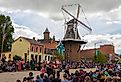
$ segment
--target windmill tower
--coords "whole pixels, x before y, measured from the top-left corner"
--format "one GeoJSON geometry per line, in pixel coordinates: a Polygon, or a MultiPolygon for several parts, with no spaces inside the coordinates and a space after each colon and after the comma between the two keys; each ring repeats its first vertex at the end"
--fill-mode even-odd
{"type": "Polygon", "coordinates": [[[83,27],[90,31],[92,31],[92,29],[81,21],[79,20],[78,20],[80,12],[80,6],[81,5],[77,4],[77,12],[76,16],[74,16],[65,9],[65,5],[64,7],[63,5],[61,9],[67,14],[73,18],[67,22],[66,23],[67,29],[66,27],[66,32],[62,41],[62,42],[64,45],[65,50],[64,57],[65,57],[65,61],[80,61],[80,57],[81,59],[80,54],[80,49],[82,45],[87,43],[87,41],[82,40],[78,32],[78,27],[77,29],[78,24],[84,25],[83,26],[83,27]]]}

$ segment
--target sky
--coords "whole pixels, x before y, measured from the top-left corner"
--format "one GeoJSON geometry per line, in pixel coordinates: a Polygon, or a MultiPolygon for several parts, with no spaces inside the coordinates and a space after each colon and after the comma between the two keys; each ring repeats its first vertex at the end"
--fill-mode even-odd
{"type": "MultiPolygon", "coordinates": [[[[81,37],[89,42],[87,44],[85,48],[85,49],[90,48],[94,48],[94,44],[97,43],[97,47],[99,47],[99,45],[107,44],[111,44],[113,43],[115,47],[115,52],[119,54],[121,54],[121,1],[119,0],[0,0],[0,13],[3,14],[10,16],[12,20],[15,30],[14,37],[15,39],[21,36],[32,38],[33,37],[39,38],[43,38],[43,33],[45,30],[45,28],[48,28],[51,34],[51,38],[54,35],[56,38],[58,40],[63,38],[65,32],[64,27],[64,17],[61,9],[62,5],[79,4],[81,5],[81,9],[83,9],[83,10],[85,14],[84,15],[81,11],[79,20],[80,20],[89,25],[92,29],[93,30],[91,34],[86,35],[88,32],[80,26],[78,28],[80,36],[84,36],[85,37],[81,37]],[[88,23],[86,19],[85,21],[85,16],[88,20],[88,23]]],[[[75,14],[76,7],[74,6],[65,8],[75,16],[76,12],[75,14]]],[[[66,17],[68,15],[64,13],[66,17]]]]}

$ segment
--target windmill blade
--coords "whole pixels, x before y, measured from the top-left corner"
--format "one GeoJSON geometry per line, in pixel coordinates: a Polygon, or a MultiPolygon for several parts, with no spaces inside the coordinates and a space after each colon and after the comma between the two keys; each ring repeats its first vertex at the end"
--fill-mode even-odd
{"type": "Polygon", "coordinates": [[[82,22],[74,18],[76,20],[89,30],[91,33],[92,31],[92,29],[88,26],[82,22]]]}
{"type": "MultiPolygon", "coordinates": [[[[77,38],[78,31],[77,28],[78,22],[76,21],[76,24],[74,28],[75,34],[75,38],[77,38]]],[[[77,8],[77,10],[76,19],[80,18],[79,17],[80,9],[80,5],[78,3],[77,8]]]]}
{"type": "Polygon", "coordinates": [[[76,17],[78,20],[79,16],[80,10],[80,5],[78,3],[77,13],[76,17]]]}
{"type": "Polygon", "coordinates": [[[72,17],[81,24],[87,29],[91,32],[93,30],[91,28],[82,22],[80,21],[71,14],[66,10],[65,10],[63,6],[62,7],[61,9],[71,16],[72,17]]]}

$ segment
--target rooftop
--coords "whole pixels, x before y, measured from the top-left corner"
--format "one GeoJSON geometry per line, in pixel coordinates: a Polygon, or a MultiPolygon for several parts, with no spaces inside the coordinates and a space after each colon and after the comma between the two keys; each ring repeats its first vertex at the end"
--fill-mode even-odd
{"type": "Polygon", "coordinates": [[[44,33],[47,32],[49,32],[48,28],[46,28],[44,33]]]}
{"type": "Polygon", "coordinates": [[[33,39],[28,38],[24,37],[20,37],[18,38],[22,38],[26,40],[32,44],[37,45],[44,45],[39,42],[33,39]]]}

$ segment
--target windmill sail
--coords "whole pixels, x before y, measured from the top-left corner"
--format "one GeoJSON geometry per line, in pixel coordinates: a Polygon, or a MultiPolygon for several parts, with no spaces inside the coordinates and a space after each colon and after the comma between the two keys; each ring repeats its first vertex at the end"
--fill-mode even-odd
{"type": "MultiPolygon", "coordinates": [[[[64,11],[76,21],[76,27],[78,23],[79,23],[84,26],[84,28],[91,32],[93,30],[91,28],[81,21],[79,20],[74,16],[70,13],[63,7],[61,9],[64,11]]],[[[78,18],[79,11],[78,9],[77,16],[78,18]]],[[[79,7],[78,6],[78,8],[79,8],[79,7]]]]}
{"type": "Polygon", "coordinates": [[[73,19],[68,22],[67,23],[67,29],[65,34],[64,39],[81,39],[79,35],[78,30],[77,28],[74,28],[76,23],[78,22],[74,19],[73,19]]]}

